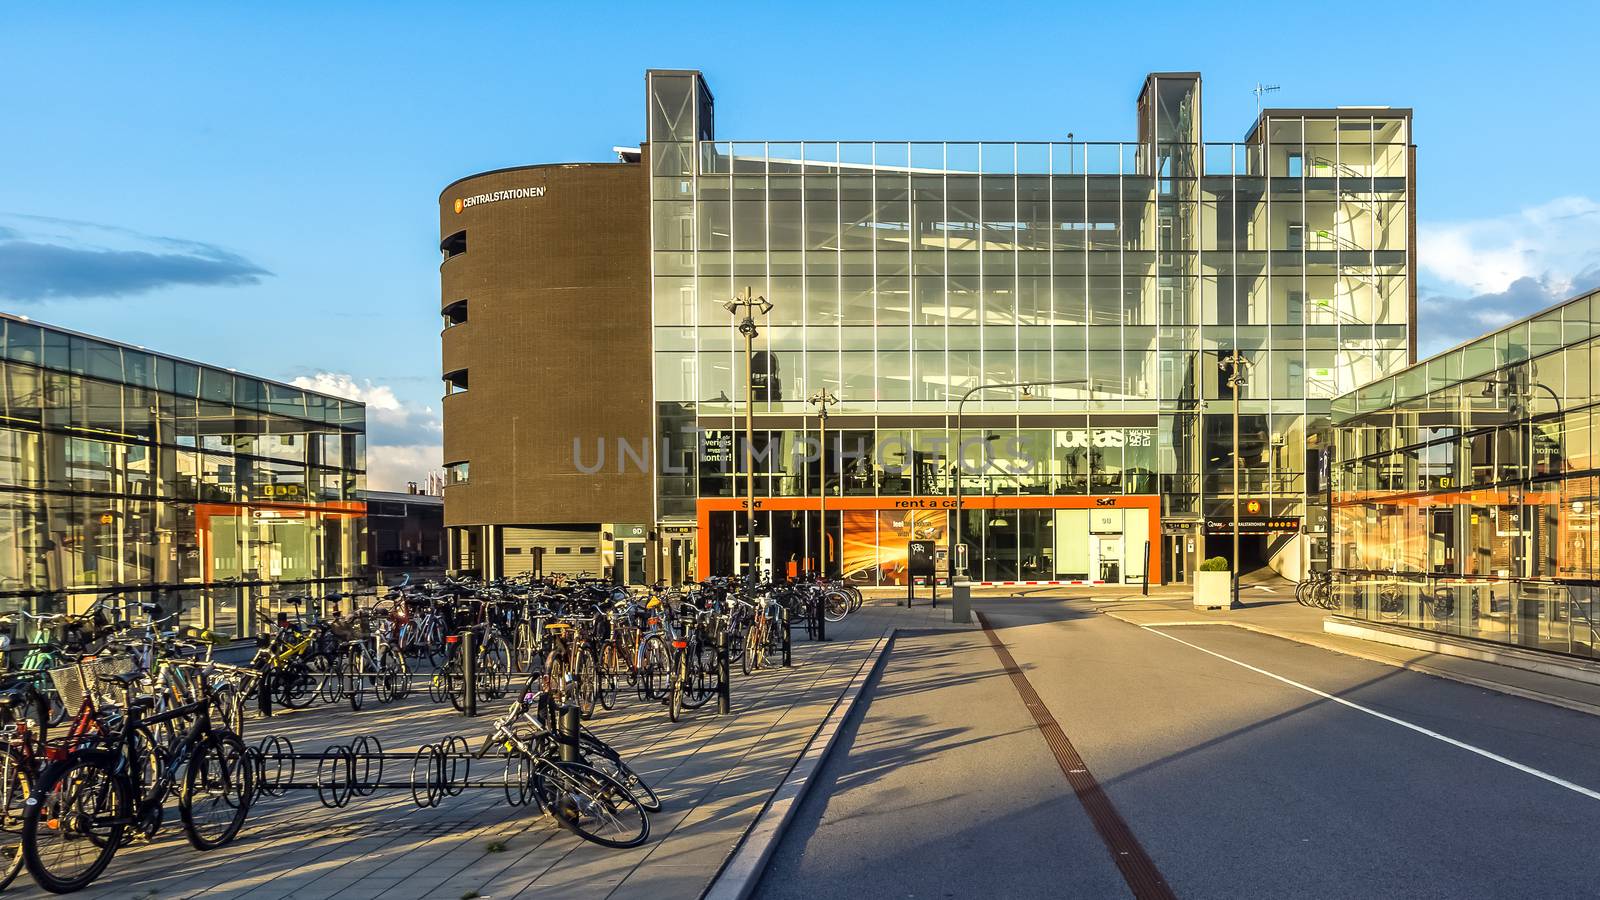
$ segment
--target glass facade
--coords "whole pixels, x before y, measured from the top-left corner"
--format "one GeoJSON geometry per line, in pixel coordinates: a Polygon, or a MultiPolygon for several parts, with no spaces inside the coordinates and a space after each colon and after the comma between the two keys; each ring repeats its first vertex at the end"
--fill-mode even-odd
{"type": "MultiPolygon", "coordinates": [[[[696,72],[651,72],[649,77],[655,399],[662,446],[684,447],[685,465],[665,468],[657,483],[657,514],[664,523],[691,519],[710,502],[740,498],[745,377],[755,378],[757,497],[873,496],[887,498],[949,495],[955,475],[956,413],[964,412],[962,493],[975,496],[1146,496],[1158,498],[1157,552],[1170,577],[1192,568],[1205,521],[1233,515],[1233,396],[1219,363],[1237,350],[1252,366],[1240,395],[1240,497],[1264,521],[1309,516],[1307,468],[1326,432],[1331,398],[1405,366],[1410,357],[1410,114],[1381,109],[1266,112],[1244,143],[1203,142],[1198,74],[1151,75],[1139,100],[1139,141],[1120,143],[721,141],[711,134],[711,96],[696,72]],[[725,302],[747,286],[772,303],[750,358],[725,302]],[[824,389],[839,398],[823,443],[807,398],[824,389]]],[[[1015,530],[963,529],[984,580],[1018,580],[1032,546],[1045,579],[1075,575],[1036,518],[1015,530]]],[[[775,568],[815,565],[815,527],[793,552],[767,560],[775,568]]],[[[702,545],[702,571],[717,571],[727,555],[702,545]]],[[[756,526],[776,541],[782,528],[765,518],[756,526]]],[[[1145,568],[1136,558],[1118,567],[1125,578],[1145,568]]],[[[1284,549],[1263,539],[1260,556],[1284,549]]]]}
{"type": "Polygon", "coordinates": [[[113,592],[142,599],[155,595],[170,609],[180,607],[184,621],[234,635],[248,635],[255,624],[251,611],[272,596],[336,590],[359,575],[364,553],[364,511],[365,414],[363,405],[13,318],[0,319],[0,609],[82,611],[98,597],[113,592]]]}
{"type": "Polygon", "coordinates": [[[1600,356],[1600,292],[1582,296],[1373,383],[1336,401],[1337,455],[1333,481],[1334,577],[1342,615],[1549,651],[1594,657],[1600,641],[1595,624],[1597,489],[1591,418],[1600,399],[1593,375],[1600,356]]]}

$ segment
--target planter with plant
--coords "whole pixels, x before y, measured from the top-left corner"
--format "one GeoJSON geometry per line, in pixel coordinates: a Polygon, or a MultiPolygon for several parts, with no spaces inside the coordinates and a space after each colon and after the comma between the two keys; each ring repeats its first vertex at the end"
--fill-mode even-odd
{"type": "Polygon", "coordinates": [[[1194,579],[1194,606],[1198,608],[1232,608],[1234,599],[1232,574],[1229,570],[1228,560],[1217,555],[1202,561],[1198,567],[1194,579]]]}

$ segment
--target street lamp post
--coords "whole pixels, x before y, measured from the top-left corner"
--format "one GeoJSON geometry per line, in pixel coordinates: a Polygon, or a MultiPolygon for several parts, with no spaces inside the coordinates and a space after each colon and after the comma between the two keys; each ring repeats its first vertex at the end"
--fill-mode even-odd
{"type": "Polygon", "coordinates": [[[970,397],[983,390],[1021,388],[1025,393],[1035,387],[1070,385],[1082,386],[1088,384],[1087,379],[1075,378],[1071,379],[1049,380],[977,385],[965,391],[958,403],[956,415],[954,521],[947,570],[947,574],[953,587],[956,573],[956,548],[961,546],[963,450],[963,423],[964,405],[970,397]]]}
{"type": "Polygon", "coordinates": [[[1219,368],[1227,373],[1227,383],[1232,394],[1232,492],[1233,496],[1232,525],[1232,600],[1237,603],[1239,585],[1240,567],[1239,563],[1240,531],[1239,505],[1240,501],[1240,465],[1239,461],[1240,433],[1240,389],[1248,384],[1249,370],[1254,364],[1236,349],[1219,361],[1219,368]]]}
{"type": "Polygon", "coordinates": [[[758,560],[755,521],[754,486],[754,471],[755,455],[753,443],[754,368],[753,341],[759,333],[754,320],[756,310],[765,316],[774,306],[747,286],[735,298],[724,303],[724,308],[736,317],[743,313],[743,319],[738,324],[738,330],[744,336],[747,362],[745,436],[747,538],[748,560],[746,574],[752,582],[756,581],[758,560]]]}
{"type": "Polygon", "coordinates": [[[825,388],[813,393],[808,402],[817,406],[819,419],[819,536],[817,573],[819,581],[826,578],[827,527],[826,520],[826,466],[827,460],[826,437],[826,422],[829,407],[838,403],[840,399],[825,388]]]}

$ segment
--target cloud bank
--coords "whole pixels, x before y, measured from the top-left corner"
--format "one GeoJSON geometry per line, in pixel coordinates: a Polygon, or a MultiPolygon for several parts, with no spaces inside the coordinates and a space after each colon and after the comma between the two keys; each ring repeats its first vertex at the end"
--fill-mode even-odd
{"type": "Polygon", "coordinates": [[[171,286],[232,286],[256,284],[273,273],[240,255],[208,243],[149,235],[123,228],[62,219],[6,214],[0,216],[11,224],[0,225],[0,298],[17,302],[118,297],[144,293],[171,286]]]}
{"type": "Polygon", "coordinates": [[[1600,201],[1580,195],[1560,198],[1507,215],[1474,220],[1419,225],[1418,260],[1423,278],[1418,301],[1419,350],[1426,356],[1594,288],[1600,287],[1600,201]]]}

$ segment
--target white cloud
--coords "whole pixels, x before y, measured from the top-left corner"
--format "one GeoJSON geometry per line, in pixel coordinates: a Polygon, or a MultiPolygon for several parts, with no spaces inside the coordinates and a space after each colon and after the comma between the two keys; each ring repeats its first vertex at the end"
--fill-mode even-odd
{"type": "Polygon", "coordinates": [[[367,457],[368,487],[378,490],[404,490],[408,482],[425,483],[428,474],[442,467],[442,424],[431,406],[409,404],[401,400],[390,386],[355,377],[347,373],[319,372],[309,376],[298,376],[291,381],[295,386],[362,402],[366,405],[368,442],[367,457]]]}
{"type": "Polygon", "coordinates": [[[1420,269],[1438,280],[1476,294],[1503,292],[1520,279],[1531,278],[1545,284],[1557,295],[1571,289],[1571,279],[1600,261],[1600,201],[1582,196],[1567,196],[1506,215],[1472,220],[1420,224],[1418,239],[1420,269]]]}
{"type": "Polygon", "coordinates": [[[1419,348],[1425,356],[1497,328],[1600,285],[1600,202],[1587,197],[1569,196],[1501,216],[1455,222],[1419,224],[1418,261],[1423,277],[1419,292],[1419,348]]]}
{"type": "Polygon", "coordinates": [[[438,470],[442,467],[442,445],[437,443],[409,445],[369,445],[367,452],[367,483],[370,490],[405,491],[408,482],[425,484],[428,473],[438,470]]]}

